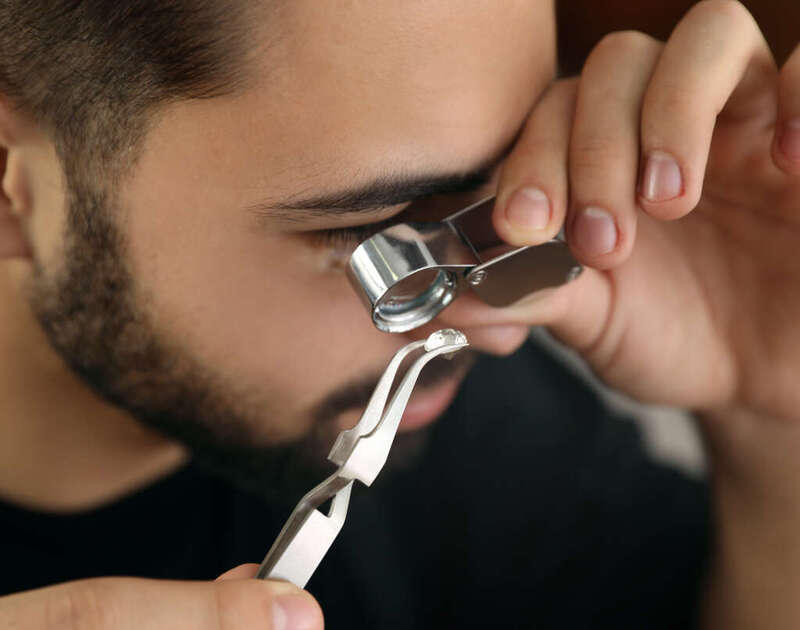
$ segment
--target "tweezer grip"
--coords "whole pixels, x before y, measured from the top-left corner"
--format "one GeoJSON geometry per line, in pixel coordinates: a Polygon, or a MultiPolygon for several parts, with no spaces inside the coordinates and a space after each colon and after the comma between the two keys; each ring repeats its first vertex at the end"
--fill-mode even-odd
{"type": "Polygon", "coordinates": [[[346,517],[353,481],[357,479],[369,486],[384,466],[402,415],[420,373],[425,364],[436,356],[457,352],[468,345],[466,337],[458,331],[447,329],[431,334],[425,342],[413,342],[399,351],[388,368],[357,427],[340,435],[329,457],[340,466],[336,472],[306,494],[293,511],[259,568],[256,576],[261,579],[284,579],[304,588],[341,529],[346,517]],[[384,406],[397,370],[404,357],[411,351],[423,347],[426,352],[410,366],[385,412],[384,406]],[[317,508],[332,498],[329,514],[325,516],[317,508]]]}
{"type": "Polygon", "coordinates": [[[304,588],[343,526],[347,511],[353,482],[334,475],[304,496],[287,521],[272,547],[259,567],[256,577],[260,579],[282,579],[304,588]],[[328,516],[315,509],[330,497],[333,498],[328,516]]]}

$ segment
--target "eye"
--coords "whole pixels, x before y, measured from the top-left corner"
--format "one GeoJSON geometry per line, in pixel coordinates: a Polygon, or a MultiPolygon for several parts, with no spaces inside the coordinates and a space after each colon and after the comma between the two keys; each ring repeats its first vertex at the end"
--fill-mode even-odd
{"type": "Polygon", "coordinates": [[[369,238],[380,231],[385,227],[383,224],[368,224],[334,229],[319,230],[309,233],[315,244],[321,247],[338,248],[354,248],[363,241],[369,238]]]}
{"type": "Polygon", "coordinates": [[[406,222],[432,222],[439,221],[456,211],[473,203],[486,196],[484,189],[467,193],[429,196],[415,201],[406,205],[402,211],[383,221],[379,222],[333,229],[316,230],[306,233],[314,246],[352,251],[362,242],[391,226],[406,222]]]}
{"type": "Polygon", "coordinates": [[[307,233],[313,244],[319,247],[324,247],[333,249],[354,250],[362,242],[393,225],[404,222],[406,213],[402,212],[383,221],[366,224],[329,229],[311,231],[307,233]]]}

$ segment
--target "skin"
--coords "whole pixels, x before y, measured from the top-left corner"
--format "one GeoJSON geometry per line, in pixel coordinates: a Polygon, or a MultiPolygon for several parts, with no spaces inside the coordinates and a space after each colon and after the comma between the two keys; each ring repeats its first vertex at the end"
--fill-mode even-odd
{"type": "MultiPolygon", "coordinates": [[[[460,19],[452,25],[452,7],[400,9],[388,3],[360,8],[346,24],[318,8],[301,4],[281,19],[282,38],[256,58],[250,88],[231,97],[171,105],[160,111],[146,140],[134,175],[124,183],[114,217],[126,244],[123,255],[134,284],[132,300],[148,321],[147,329],[171,347],[167,352],[181,364],[204,365],[217,382],[223,420],[233,419],[238,442],[254,446],[286,444],[310,432],[316,411],[332,396],[361,384],[362,394],[352,409],[329,422],[328,438],[357,419],[358,409],[393,352],[421,334],[390,336],[375,330],[342,271],[347,252],[315,243],[312,231],[387,218],[402,209],[394,207],[360,216],[301,219],[301,212],[272,212],[269,207],[301,194],[328,193],[393,174],[455,174],[479,167],[507,148],[535,100],[552,76],[554,58],[550,8],[546,3],[530,8],[520,1],[498,21],[496,33],[488,40],[481,32],[487,4],[479,1],[459,9],[460,19]],[[510,62],[498,65],[471,43],[479,38],[510,62]],[[387,77],[402,78],[403,88],[386,90],[387,77]],[[541,38],[525,38],[525,31],[544,31],[541,38]],[[354,43],[350,48],[338,45],[344,38],[354,43]],[[317,72],[323,60],[328,73],[317,72]],[[342,94],[342,83],[354,86],[342,94]]],[[[10,302],[19,303],[31,284],[45,294],[53,294],[64,264],[58,166],[47,141],[34,126],[22,142],[36,147],[36,155],[10,174],[25,192],[11,199],[10,214],[18,218],[42,271],[40,279],[23,263],[10,268],[6,282],[10,302]],[[34,189],[40,181],[48,182],[47,195],[34,189]]],[[[106,483],[106,492],[86,491],[96,474],[65,487],[19,481],[19,446],[6,442],[9,457],[4,492],[31,504],[62,509],[81,508],[130,488],[106,483]]],[[[528,333],[524,324],[465,327],[474,349],[503,354],[516,349],[528,333]]],[[[96,399],[86,397],[79,415],[99,418],[96,399]]],[[[43,372],[43,365],[25,365],[31,375],[43,372]]],[[[26,453],[25,461],[41,461],[42,454],[26,453]]],[[[179,457],[165,446],[161,458],[179,457]]],[[[20,331],[9,331],[10,340],[19,338],[20,331]]],[[[17,412],[18,418],[43,414],[17,412]]],[[[63,422],[57,431],[72,432],[63,422]]],[[[84,396],[81,383],[72,388],[84,396]]],[[[47,447],[32,443],[30,451],[47,447]]]]}
{"type": "Polygon", "coordinates": [[[800,402],[795,384],[800,346],[795,324],[800,305],[796,288],[800,275],[796,257],[800,162],[798,139],[791,136],[800,112],[800,51],[778,68],[755,21],[741,4],[734,2],[700,2],[678,23],[665,46],[639,33],[619,33],[604,38],[587,59],[580,80],[556,82],[530,117],[522,138],[504,166],[494,224],[510,243],[535,245],[564,223],[575,255],[595,269],[548,300],[516,308],[519,318],[548,322],[555,333],[581,352],[601,378],[640,399],[688,407],[698,412],[711,457],[718,527],[717,552],[708,601],[706,625],[726,628],[795,627],[800,616],[792,595],[800,576],[796,550],[798,469],[793,460],[800,445],[800,402]],[[551,220],[541,231],[514,226],[506,213],[518,189],[531,185],[546,192],[551,220]],[[654,157],[662,163],[669,156],[682,181],[672,191],[654,182],[648,160],[654,157]],[[615,238],[609,241],[597,221],[599,209],[609,218],[615,238]],[[623,63],[629,69],[625,76],[613,71],[623,63]]]}
{"type": "MultiPolygon", "coordinates": [[[[154,328],[192,357],[226,375],[232,400],[245,393],[258,420],[243,427],[264,444],[293,439],[309,429],[314,406],[339,387],[369,377],[405,339],[381,335],[371,328],[328,250],[312,247],[300,232],[348,224],[348,218],[330,216],[296,223],[273,215],[256,220],[244,209],[268,199],[323,190],[392,170],[463,172],[495,156],[523,129],[500,174],[494,226],[512,244],[537,244],[565,225],[573,252],[592,269],[566,288],[496,311],[465,295],[436,322],[463,329],[477,348],[502,354],[519,345],[529,324],[544,324],[582,353],[605,381],[641,399],[686,406],[700,413],[712,460],[719,532],[705,624],[723,628],[795,627],[800,614],[793,595],[800,584],[798,470],[794,455],[800,447],[800,406],[795,381],[800,345],[795,323],[800,313],[796,256],[799,158],[787,143],[789,122],[800,115],[800,53],[777,68],[751,15],[736,1],[702,1],[678,24],[666,46],[632,32],[605,38],[592,52],[580,78],[551,84],[553,40],[529,33],[553,33],[546,4],[508,3],[495,28],[486,29],[486,2],[417,5],[375,3],[347,7],[350,20],[301,3],[285,16],[287,37],[271,53],[289,64],[261,72],[269,79],[228,100],[171,105],[156,121],[134,174],[125,185],[120,223],[136,293],[154,328]],[[549,214],[536,230],[514,224],[507,212],[521,186],[540,189],[549,214]],[[648,158],[674,158],[682,182],[669,196],[649,178],[648,158]],[[614,229],[603,228],[598,216],[608,216],[614,229]]],[[[102,445],[131,455],[118,436],[128,420],[99,403],[60,370],[19,297],[31,277],[26,255],[37,252],[47,273],[57,273],[61,248],[57,165],[38,131],[6,110],[1,124],[7,149],[3,248],[9,259],[1,303],[14,314],[0,364],[27,376],[30,396],[15,394],[16,419],[51,429],[53,414],[28,416],[42,387],[39,374],[59,375],[71,409],[119,427],[102,445]]],[[[53,506],[47,483],[31,484],[0,473],[6,494],[53,506]]],[[[148,477],[119,474],[81,504],[112,496],[148,477]]],[[[154,465],[156,457],[181,459],[170,444],[139,448],[152,473],[177,464],[154,465]]],[[[26,447],[15,435],[16,448],[34,463],[46,447],[32,437],[26,447]]],[[[358,220],[379,221],[403,209],[388,208],[358,220]]]]}
{"type": "MultiPolygon", "coordinates": [[[[135,170],[121,190],[115,214],[137,305],[159,337],[168,340],[176,355],[213,368],[227,383],[221,392],[241,423],[238,428],[256,444],[275,445],[304,436],[320,403],[354,383],[372,382],[393,352],[412,338],[377,333],[342,273],[342,252],[315,244],[308,232],[366,220],[355,217],[299,221],[257,216],[250,208],[303,193],[334,192],[347,182],[363,182],[393,174],[455,174],[481,166],[507,148],[554,72],[552,9],[547,3],[512,2],[488,35],[485,29],[490,2],[435,4],[360,3],[328,15],[317,5],[298,3],[282,18],[280,42],[256,55],[255,82],[233,97],[166,106],[154,120],[135,170]]],[[[182,448],[142,427],[127,413],[102,401],[67,369],[45,338],[27,298],[32,287],[50,294],[65,271],[64,184],[50,139],[36,124],[5,103],[0,124],[6,155],[3,191],[0,288],[3,317],[0,399],[2,403],[0,494],[20,504],[50,511],[79,511],[113,499],[179,466],[186,458],[182,448]]],[[[65,621],[55,615],[47,622],[101,627],[120,618],[149,627],[185,625],[186,592],[207,627],[281,627],[267,603],[281,601],[276,587],[241,582],[222,593],[195,585],[176,585],[173,592],[143,580],[124,584],[99,579],[10,597],[0,602],[0,625],[42,626],[39,610],[68,610],[65,621]],[[152,599],[157,592],[164,619],[150,619],[140,602],[152,599]]],[[[463,326],[475,349],[502,354],[519,347],[527,333],[526,325],[463,326]]],[[[292,617],[292,628],[321,628],[319,609],[307,600],[305,609],[292,617]]],[[[371,221],[385,219],[403,208],[389,208],[366,217],[371,221]]],[[[342,427],[354,423],[357,410],[334,420],[342,427]]]]}

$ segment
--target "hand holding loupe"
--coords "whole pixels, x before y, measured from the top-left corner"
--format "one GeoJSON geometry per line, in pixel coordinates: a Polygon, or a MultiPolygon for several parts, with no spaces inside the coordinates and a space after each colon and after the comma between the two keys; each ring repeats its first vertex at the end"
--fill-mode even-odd
{"type": "Polygon", "coordinates": [[[537,246],[514,247],[503,242],[494,230],[491,219],[495,198],[490,197],[453,214],[438,223],[405,223],[392,226],[361,243],[351,256],[347,267],[348,277],[370,312],[375,326],[382,331],[396,333],[412,330],[431,321],[464,290],[471,290],[486,303],[495,307],[509,306],[528,295],[544,289],[560,286],[577,277],[583,271],[561,236],[537,246]]]}

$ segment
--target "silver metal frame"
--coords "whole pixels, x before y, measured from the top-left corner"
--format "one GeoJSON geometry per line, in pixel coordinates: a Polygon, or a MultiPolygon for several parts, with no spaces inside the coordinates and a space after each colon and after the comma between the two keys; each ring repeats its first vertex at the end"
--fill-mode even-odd
{"type": "Polygon", "coordinates": [[[583,269],[572,255],[562,235],[539,246],[513,247],[503,242],[494,230],[491,217],[495,198],[490,197],[450,215],[439,223],[405,223],[392,226],[363,242],[352,254],[347,269],[349,279],[370,313],[374,324],[380,330],[397,333],[414,329],[431,321],[464,290],[471,289],[487,304],[497,307],[507,306],[534,292],[559,286],[577,277],[583,269]]]}
{"type": "Polygon", "coordinates": [[[387,460],[399,423],[422,369],[433,358],[444,355],[449,356],[467,347],[468,343],[463,333],[449,328],[432,334],[426,340],[409,343],[395,354],[381,378],[361,418],[354,428],[341,432],[327,458],[339,467],[334,473],[304,496],[293,511],[258,570],[257,577],[261,579],[285,579],[303,588],[311,577],[341,529],[346,518],[353,481],[358,480],[368,486],[372,484],[387,460]],[[402,361],[412,353],[420,350],[424,351],[407,370],[388,406],[386,402],[402,361]],[[327,516],[317,509],[331,498],[331,505],[327,516]]]}

